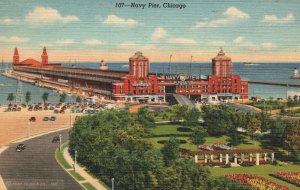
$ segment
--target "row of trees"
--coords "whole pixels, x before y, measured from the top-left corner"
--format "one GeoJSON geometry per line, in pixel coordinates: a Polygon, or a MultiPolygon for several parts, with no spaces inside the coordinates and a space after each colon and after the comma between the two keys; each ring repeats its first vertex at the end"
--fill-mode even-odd
{"type": "Polygon", "coordinates": [[[107,110],[95,115],[90,115],[81,117],[77,120],[70,132],[70,138],[69,148],[70,154],[74,156],[75,149],[78,154],[77,160],[91,171],[95,175],[107,184],[110,184],[111,179],[115,178],[115,188],[131,190],[139,189],[162,189],[166,190],[181,189],[185,190],[192,189],[228,189],[228,184],[235,186],[233,183],[224,183],[222,180],[216,184],[217,179],[212,180],[208,169],[201,165],[194,163],[193,159],[180,158],[179,155],[180,150],[178,141],[173,138],[166,142],[162,150],[155,149],[152,144],[144,140],[146,134],[147,128],[154,127],[152,115],[143,109],[137,114],[132,114],[125,110],[107,110]]]}
{"type": "MultiPolygon", "coordinates": [[[[31,92],[29,91],[28,90],[25,94],[25,100],[26,104],[30,104],[29,103],[31,100],[31,92]]],[[[45,104],[48,100],[49,96],[49,92],[44,92],[41,97],[44,103],[45,104]]],[[[7,101],[11,102],[9,103],[11,104],[15,99],[15,95],[13,93],[9,93],[7,97],[7,101]]],[[[62,93],[61,95],[60,93],[59,100],[61,102],[65,102],[67,97],[66,93],[62,93]]],[[[80,96],[76,97],[76,102],[80,103],[83,100],[79,97],[80,96]]]]}

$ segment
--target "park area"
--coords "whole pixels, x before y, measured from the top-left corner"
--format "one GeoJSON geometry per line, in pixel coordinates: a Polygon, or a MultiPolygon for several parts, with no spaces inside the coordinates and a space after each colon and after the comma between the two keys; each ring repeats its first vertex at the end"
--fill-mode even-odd
{"type": "MultiPolygon", "coordinates": [[[[300,165],[292,162],[285,162],[277,160],[274,164],[267,164],[255,166],[256,165],[242,165],[238,167],[230,167],[223,166],[209,167],[212,177],[225,177],[239,183],[262,190],[277,189],[285,190],[288,189],[293,190],[300,189],[299,178],[300,165]]],[[[210,146],[216,144],[223,144],[230,145],[230,136],[226,135],[222,135],[217,137],[208,135],[205,139],[205,141],[200,147],[192,142],[190,137],[192,133],[191,127],[184,125],[184,122],[165,122],[170,115],[170,112],[159,113],[155,118],[158,122],[155,127],[149,129],[149,136],[145,139],[149,142],[151,142],[156,149],[161,149],[164,145],[171,137],[175,137],[178,141],[182,150],[199,151],[201,146],[202,147],[210,146]]],[[[251,137],[246,134],[242,134],[243,142],[230,148],[235,149],[263,149],[264,147],[261,141],[251,137]]],[[[278,148],[275,152],[275,159],[279,155],[278,148]]],[[[283,152],[285,150],[279,149],[283,152]]]]}

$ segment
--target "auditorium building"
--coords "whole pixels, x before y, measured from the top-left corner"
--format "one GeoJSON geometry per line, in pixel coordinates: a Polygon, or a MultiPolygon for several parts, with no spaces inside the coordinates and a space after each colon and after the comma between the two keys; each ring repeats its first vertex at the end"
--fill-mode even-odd
{"type": "Polygon", "coordinates": [[[13,58],[13,71],[19,74],[29,74],[35,77],[34,79],[40,83],[45,82],[69,88],[69,91],[84,96],[96,96],[119,101],[156,102],[162,102],[166,101],[166,96],[170,96],[173,94],[185,95],[194,100],[212,102],[227,100],[231,100],[248,99],[248,81],[241,80],[240,76],[232,73],[232,62],[230,57],[226,56],[222,49],[212,60],[212,74],[207,76],[180,74],[155,74],[150,72],[150,64],[149,59],[140,52],[136,52],[133,56],[129,58],[129,71],[125,71],[109,70],[106,64],[102,62],[99,69],[91,69],[72,67],[65,67],[60,64],[52,64],[48,63],[48,55],[45,47],[41,56],[41,62],[33,59],[27,59],[20,62],[18,50],[16,48],[13,58]]]}

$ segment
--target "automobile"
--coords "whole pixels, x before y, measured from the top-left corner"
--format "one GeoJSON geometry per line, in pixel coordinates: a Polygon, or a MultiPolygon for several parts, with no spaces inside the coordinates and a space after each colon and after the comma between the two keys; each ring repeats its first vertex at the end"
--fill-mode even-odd
{"type": "Polygon", "coordinates": [[[47,116],[43,118],[43,121],[48,121],[49,120],[49,116],[48,118],[47,116]]]}
{"type": "Polygon", "coordinates": [[[60,141],[60,140],[59,136],[54,136],[52,140],[52,143],[56,143],[60,141]]]}
{"type": "Polygon", "coordinates": [[[35,122],[36,120],[36,118],[34,117],[30,117],[29,121],[31,122],[35,122]]]}
{"type": "Polygon", "coordinates": [[[54,110],[55,109],[52,105],[49,109],[50,110],[54,110]]]}
{"type": "Polygon", "coordinates": [[[26,149],[24,148],[26,147],[25,144],[18,144],[16,148],[16,152],[20,152],[26,149]]]}
{"type": "Polygon", "coordinates": [[[56,119],[56,117],[55,116],[51,116],[49,119],[51,120],[49,121],[55,121],[56,119]]]}
{"type": "Polygon", "coordinates": [[[59,112],[58,108],[57,110],[56,108],[54,111],[54,114],[58,114],[59,112]]]}
{"type": "Polygon", "coordinates": [[[64,113],[66,112],[62,109],[58,112],[60,113],[64,113]]]}

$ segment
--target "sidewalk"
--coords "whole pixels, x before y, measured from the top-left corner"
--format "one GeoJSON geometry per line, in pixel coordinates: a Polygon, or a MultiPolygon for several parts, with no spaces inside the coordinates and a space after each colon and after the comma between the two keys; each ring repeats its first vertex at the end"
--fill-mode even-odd
{"type": "MultiPolygon", "coordinates": [[[[80,184],[88,182],[89,183],[93,186],[98,190],[107,190],[100,182],[99,184],[99,180],[95,178],[85,171],[85,168],[80,166],[81,165],[76,164],[76,172],[82,176],[85,180],[81,181],[79,181],[80,184]]],[[[74,162],[70,155],[68,151],[68,148],[65,148],[63,151],[63,155],[67,163],[71,166],[73,166],[74,162]]],[[[68,171],[72,171],[74,169],[68,169],[68,171]]]]}

